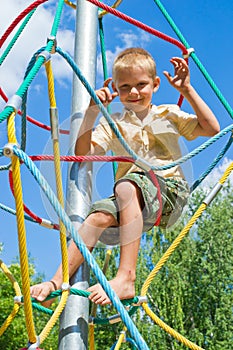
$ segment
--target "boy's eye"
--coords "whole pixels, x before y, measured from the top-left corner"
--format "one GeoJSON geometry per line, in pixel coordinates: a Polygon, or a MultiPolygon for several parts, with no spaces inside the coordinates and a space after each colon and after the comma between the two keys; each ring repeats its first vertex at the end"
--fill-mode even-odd
{"type": "Polygon", "coordinates": [[[147,84],[144,82],[142,82],[138,84],[139,87],[143,87],[147,84]]]}
{"type": "Polygon", "coordinates": [[[125,85],[127,84],[120,86],[120,89],[126,90],[130,88],[129,85],[125,85]]]}

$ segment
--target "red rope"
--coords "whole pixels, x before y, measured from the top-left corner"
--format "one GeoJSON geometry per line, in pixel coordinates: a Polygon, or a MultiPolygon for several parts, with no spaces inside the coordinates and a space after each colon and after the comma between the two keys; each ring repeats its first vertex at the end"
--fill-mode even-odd
{"type": "Polygon", "coordinates": [[[38,0],[36,1],[30,5],[24,10],[21,13],[11,24],[5,32],[0,39],[0,49],[7,38],[11,33],[20,21],[32,10],[36,7],[37,7],[41,4],[49,0],[38,0]]]}
{"type": "Polygon", "coordinates": [[[103,9],[112,14],[142,29],[166,41],[175,45],[181,49],[184,55],[188,53],[186,48],[182,43],[175,39],[165,34],[150,27],[139,21],[134,19],[111,7],[98,1],[99,0],[86,0],[88,1],[103,9]]]}
{"type": "MultiPolygon", "coordinates": [[[[51,130],[51,127],[44,124],[36,120],[29,116],[26,116],[26,119],[33,124],[39,127],[49,131],[51,130]]],[[[7,102],[8,100],[8,98],[0,86],[0,94],[4,101],[7,102]]],[[[59,133],[69,135],[69,130],[67,130],[59,129],[59,133]]],[[[18,114],[22,116],[22,112],[20,111],[18,111],[18,114]]]]}
{"type": "MultiPolygon", "coordinates": [[[[42,223],[43,225],[43,219],[38,216],[34,213],[24,204],[23,205],[24,209],[25,213],[26,213],[36,222],[41,225],[42,223]]],[[[9,182],[11,190],[11,191],[14,197],[14,190],[13,181],[12,172],[13,171],[9,170],[9,182]]],[[[55,224],[53,224],[52,222],[50,223],[53,229],[58,230],[59,230],[59,225],[55,224]]]]}
{"type": "MultiPolygon", "coordinates": [[[[61,161],[74,162],[94,162],[92,161],[101,162],[101,161],[108,162],[126,162],[135,163],[135,160],[133,158],[125,156],[98,156],[93,155],[89,156],[61,156],[60,159],[61,161]]],[[[148,174],[151,180],[157,189],[157,196],[159,203],[159,207],[155,224],[155,226],[158,226],[160,222],[162,213],[162,199],[160,187],[159,183],[155,174],[152,170],[149,170],[148,174]]],[[[54,160],[54,156],[50,155],[40,155],[38,156],[30,156],[31,160],[34,161],[42,161],[40,160],[48,161],[52,161],[54,160]]]]}
{"type": "MultiPolygon", "coordinates": [[[[94,161],[99,162],[103,161],[108,162],[118,161],[119,162],[126,162],[135,163],[135,161],[133,158],[125,156],[102,156],[93,155],[89,156],[61,156],[60,159],[61,161],[74,162],[92,162],[94,161]]],[[[30,156],[31,161],[53,161],[55,156],[51,155],[39,155],[37,156],[30,156]]]]}

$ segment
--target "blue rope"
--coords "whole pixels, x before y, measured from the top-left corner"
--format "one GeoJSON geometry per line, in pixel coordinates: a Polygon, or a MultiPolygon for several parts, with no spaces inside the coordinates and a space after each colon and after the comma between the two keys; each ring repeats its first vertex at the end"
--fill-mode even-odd
{"type": "MultiPolygon", "coordinates": [[[[16,211],[13,209],[9,207],[4,205],[5,204],[0,203],[0,209],[1,209],[11,214],[16,215],[16,211]]],[[[24,214],[24,218],[29,221],[36,223],[36,221],[32,218],[26,214],[24,214]]]]}
{"type": "MultiPolygon", "coordinates": [[[[137,345],[133,339],[127,337],[125,340],[125,342],[127,342],[131,344],[132,345],[132,349],[134,350],[139,349],[137,346],[137,345]]],[[[116,345],[117,345],[117,342],[115,342],[111,348],[110,350],[114,350],[116,345]]]]}
{"type": "Polygon", "coordinates": [[[107,110],[101,102],[99,98],[97,96],[94,90],[84,76],[72,58],[67,53],[63,52],[61,48],[57,47],[56,50],[63,58],[65,58],[72,68],[94,101],[108,122],[111,128],[115,134],[118,138],[122,145],[125,149],[133,158],[133,159],[137,159],[138,157],[136,153],[131,149],[122,137],[116,125],[113,121],[110,115],[107,110]]]}
{"type": "MultiPolygon", "coordinates": [[[[110,115],[96,94],[94,90],[88,82],[76,64],[73,60],[67,53],[63,52],[61,48],[57,47],[56,50],[62,57],[66,59],[84,86],[87,90],[91,97],[97,105],[100,110],[105,118],[108,122],[112,130],[118,138],[120,142],[127,152],[131,155],[134,160],[137,160],[138,158],[137,154],[133,151],[125,141],[122,136],[116,125],[113,121],[110,115]]],[[[206,148],[211,145],[229,132],[233,130],[233,124],[224,129],[216,135],[208,140],[204,143],[188,154],[177,160],[166,165],[162,166],[155,166],[151,165],[145,161],[144,162],[151,167],[151,169],[155,171],[162,170],[166,170],[181,164],[198,154],[206,148]]]]}
{"type": "Polygon", "coordinates": [[[78,248],[90,267],[94,273],[99,282],[106,292],[116,310],[120,313],[122,320],[124,323],[139,347],[141,349],[150,350],[136,327],[116,294],[112,289],[109,284],[106,278],[99,267],[94,258],[87,248],[82,239],[77,232],[71,222],[68,216],[58,201],[57,198],[45,179],[26,153],[19,149],[15,146],[13,146],[13,152],[19,159],[23,161],[38,183],[49,200],[57,214],[64,224],[68,232],[70,232],[73,239],[78,248]]]}
{"type": "Polygon", "coordinates": [[[206,170],[206,171],[202,173],[199,177],[193,184],[190,188],[190,190],[191,192],[195,190],[211,171],[214,169],[217,164],[222,158],[230,147],[233,141],[233,135],[230,135],[230,137],[227,143],[223,149],[221,150],[217,156],[206,170]]]}

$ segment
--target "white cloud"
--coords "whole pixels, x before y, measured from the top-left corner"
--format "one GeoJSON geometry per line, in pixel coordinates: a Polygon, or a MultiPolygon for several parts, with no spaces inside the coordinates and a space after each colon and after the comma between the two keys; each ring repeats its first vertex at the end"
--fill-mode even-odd
{"type": "MultiPolygon", "coordinates": [[[[205,190],[207,190],[218,182],[223,175],[225,171],[233,161],[233,160],[228,158],[224,158],[222,162],[216,167],[213,170],[206,178],[201,185],[205,190]]],[[[229,178],[229,179],[232,185],[233,183],[233,172],[231,172],[229,178]]]]}
{"type": "MultiPolygon", "coordinates": [[[[39,6],[16,42],[0,68],[1,69],[0,80],[0,85],[5,93],[10,97],[12,95],[16,92],[22,82],[28,64],[33,55],[37,50],[46,45],[47,39],[50,35],[57,3],[51,1],[48,6],[47,4],[39,6]]],[[[3,34],[16,17],[29,5],[32,3],[31,0],[8,0],[2,7],[0,17],[0,32],[3,34]]],[[[58,45],[65,51],[72,55],[73,53],[74,33],[72,29],[63,28],[65,24],[61,23],[57,37],[58,45]]],[[[55,79],[62,83],[65,80],[70,80],[72,75],[70,69],[62,57],[57,54],[53,56],[54,67],[53,68],[55,79]]],[[[5,49],[21,24],[22,20],[10,36],[9,36],[1,49],[1,56],[5,49]]],[[[2,101],[0,101],[0,107],[4,105],[2,101]]],[[[67,22],[72,18],[71,14],[67,22]]]]}

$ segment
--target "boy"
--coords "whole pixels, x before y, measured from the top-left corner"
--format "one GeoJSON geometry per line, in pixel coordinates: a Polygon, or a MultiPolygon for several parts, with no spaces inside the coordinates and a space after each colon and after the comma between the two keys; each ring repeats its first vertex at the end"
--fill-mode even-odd
{"type": "MultiPolygon", "coordinates": [[[[118,96],[125,109],[121,114],[116,113],[112,117],[123,137],[129,145],[139,157],[154,165],[163,165],[168,164],[181,156],[178,140],[181,135],[190,141],[199,136],[212,136],[219,132],[220,128],[217,120],[213,113],[190,84],[190,77],[188,65],[182,58],[175,57],[171,59],[174,69],[174,77],[165,71],[164,73],[169,83],[183,95],[193,108],[195,115],[182,112],[177,105],[168,105],[156,106],[151,104],[152,96],[159,89],[160,79],[156,73],[156,65],[151,55],[142,48],[131,48],[123,51],[116,58],[113,65],[113,78],[109,78],[96,93],[102,103],[106,106],[118,96]],[[113,93],[107,88],[112,79],[113,93]]],[[[147,231],[153,227],[159,207],[157,196],[157,189],[141,168],[131,163],[123,163],[119,162],[114,189],[114,196],[94,203],[89,214],[79,230],[80,235],[90,251],[91,251],[99,239],[105,240],[108,236],[107,229],[115,228],[119,232],[120,246],[120,260],[119,267],[116,277],[109,283],[120,299],[127,299],[135,296],[136,265],[142,231],[147,231]]],[[[128,155],[103,117],[93,132],[94,123],[100,110],[91,99],[90,106],[86,113],[78,135],[75,147],[75,155],[81,155],[94,154],[103,155],[110,149],[117,155],[128,155]]],[[[189,193],[187,184],[180,168],[176,166],[168,170],[156,172],[157,177],[161,188],[163,209],[160,226],[165,227],[170,226],[178,219],[186,202],[189,193]]],[[[41,301],[45,299],[53,290],[61,287],[62,283],[61,265],[51,281],[31,287],[31,295],[41,301]]],[[[83,261],[83,257],[73,241],[68,248],[70,277],[72,276],[83,261]]],[[[97,304],[105,305],[111,302],[100,285],[96,284],[87,290],[91,292],[89,299],[97,304]]]]}

